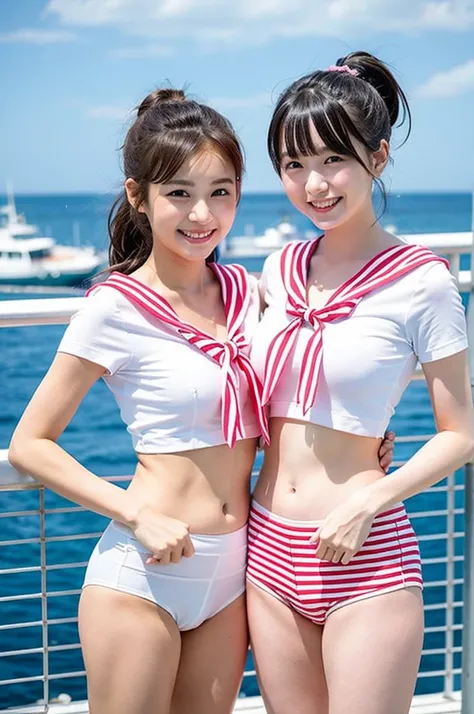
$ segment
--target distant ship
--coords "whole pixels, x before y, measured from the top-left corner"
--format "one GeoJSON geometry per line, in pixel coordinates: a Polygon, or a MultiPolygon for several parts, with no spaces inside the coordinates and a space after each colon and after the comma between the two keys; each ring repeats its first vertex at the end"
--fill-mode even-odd
{"type": "Polygon", "coordinates": [[[219,247],[219,254],[224,258],[264,257],[284,246],[288,242],[296,240],[305,240],[313,238],[317,235],[314,231],[308,231],[303,234],[297,231],[296,227],[285,217],[279,223],[272,227],[266,228],[263,234],[259,235],[228,236],[219,247]]]}
{"type": "Polygon", "coordinates": [[[13,192],[9,191],[7,204],[0,207],[0,285],[23,286],[77,286],[93,276],[105,265],[105,256],[91,247],[81,247],[60,245],[51,237],[40,236],[37,226],[27,223],[25,217],[17,213],[13,192]]]}

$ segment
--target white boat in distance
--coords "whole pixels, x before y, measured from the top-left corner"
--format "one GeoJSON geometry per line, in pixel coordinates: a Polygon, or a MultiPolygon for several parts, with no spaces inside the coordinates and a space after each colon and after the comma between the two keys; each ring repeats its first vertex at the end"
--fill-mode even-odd
{"type": "MultiPolygon", "coordinates": [[[[314,231],[299,232],[294,225],[285,218],[274,227],[268,228],[260,235],[249,234],[240,236],[229,236],[219,247],[219,254],[225,261],[251,257],[258,257],[263,258],[283,247],[286,243],[296,240],[310,240],[316,238],[318,234],[314,231]]],[[[392,233],[396,233],[405,243],[425,245],[435,252],[448,256],[450,260],[458,261],[461,253],[469,252],[472,245],[473,236],[472,232],[430,233],[398,234],[395,226],[386,224],[385,229],[392,233]]],[[[455,267],[459,272],[459,265],[455,267]]]]}
{"type": "Polygon", "coordinates": [[[314,238],[317,234],[313,231],[308,231],[304,233],[298,232],[295,226],[288,219],[284,218],[276,226],[265,229],[264,233],[260,235],[249,234],[240,236],[229,236],[219,245],[219,254],[222,258],[265,257],[282,247],[288,242],[296,240],[302,240],[314,238]]]}
{"type": "Polygon", "coordinates": [[[51,237],[40,236],[37,226],[27,223],[24,216],[17,214],[13,193],[9,190],[7,204],[0,207],[0,285],[19,286],[43,286],[47,287],[62,286],[77,286],[97,273],[105,264],[105,257],[92,247],[83,247],[60,245],[51,237]]]}

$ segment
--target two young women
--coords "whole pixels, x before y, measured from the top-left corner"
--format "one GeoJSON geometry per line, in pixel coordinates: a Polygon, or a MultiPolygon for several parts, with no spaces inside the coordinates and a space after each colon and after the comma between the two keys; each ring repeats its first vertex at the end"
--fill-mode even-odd
{"type": "Polygon", "coordinates": [[[406,246],[379,226],[372,208],[372,186],[388,162],[391,130],[407,101],[387,67],[373,56],[359,52],[294,83],[279,99],[269,131],[270,156],[291,202],[325,232],[321,240],[290,244],[267,260],[259,286],[240,266],[218,266],[212,253],[230,230],[239,199],[243,165],[239,142],[224,117],[174,90],[158,90],[143,101],[124,145],[125,192],[111,220],[110,277],[93,289],[85,307],[71,319],[53,363],[17,427],[10,448],[10,461],[59,493],[112,519],[91,557],[80,602],[79,622],[92,714],[226,714],[232,710],[246,657],[247,629],[244,597],[250,474],[259,437],[266,442],[264,465],[254,495],[249,526],[247,603],[251,640],[262,693],[269,714],[401,714],[408,712],[419,661],[423,628],[419,553],[416,540],[400,501],[436,482],[468,459],[473,449],[472,408],[466,362],[466,334],[461,300],[445,263],[425,249],[406,246]],[[98,479],[55,443],[91,386],[101,376],[117,400],[137,453],[137,471],[127,491],[98,479]],[[396,473],[385,479],[379,446],[389,420],[418,360],[423,364],[439,433],[396,473]]]}

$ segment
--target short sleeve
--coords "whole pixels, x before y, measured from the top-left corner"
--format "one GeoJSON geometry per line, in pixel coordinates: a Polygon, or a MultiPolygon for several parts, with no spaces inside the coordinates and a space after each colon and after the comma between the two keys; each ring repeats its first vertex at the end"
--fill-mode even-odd
{"type": "Polygon", "coordinates": [[[131,355],[130,344],[128,338],[128,332],[122,319],[117,301],[118,296],[114,289],[106,288],[98,288],[87,298],[83,307],[73,315],[60,343],[58,348],[58,352],[66,353],[87,359],[104,367],[109,374],[113,374],[127,363],[131,355]]]}
{"type": "Polygon", "coordinates": [[[466,349],[468,345],[465,312],[457,286],[456,281],[445,265],[438,262],[423,267],[423,272],[415,271],[417,283],[406,318],[406,326],[407,336],[419,361],[425,363],[448,357],[466,349]]]}

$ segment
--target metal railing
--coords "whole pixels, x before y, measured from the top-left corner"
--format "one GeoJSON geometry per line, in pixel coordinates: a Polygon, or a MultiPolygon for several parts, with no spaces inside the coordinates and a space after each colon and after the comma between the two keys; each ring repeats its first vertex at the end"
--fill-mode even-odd
{"type": "MultiPolygon", "coordinates": [[[[0,688],[42,681],[42,700],[47,703],[50,699],[50,683],[59,680],[69,681],[85,675],[83,667],[74,670],[54,671],[50,664],[51,654],[81,649],[74,626],[74,637],[62,644],[51,644],[51,629],[60,625],[77,625],[77,616],[50,617],[48,613],[49,606],[53,599],[78,597],[81,587],[48,588],[48,578],[55,572],[86,568],[87,557],[77,559],[73,556],[79,550],[90,551],[101,531],[88,529],[88,512],[84,508],[76,506],[47,506],[46,501],[47,490],[34,480],[27,480],[7,464],[7,451],[0,451],[0,498],[9,491],[28,492],[28,507],[9,511],[2,508],[0,514],[0,532],[4,533],[6,520],[15,520],[20,524],[28,519],[37,518],[34,530],[28,528],[27,536],[21,535],[21,525],[17,530],[17,537],[0,540],[0,560],[4,549],[20,549],[24,546],[35,546],[40,550],[37,563],[0,569],[0,581],[8,576],[34,573],[39,575],[39,588],[27,592],[3,594],[5,590],[0,586],[0,609],[33,601],[40,602],[40,617],[0,624],[1,639],[5,641],[4,634],[11,631],[41,629],[41,645],[0,651],[0,661],[15,658],[29,662],[32,655],[41,655],[41,670],[29,675],[0,678],[0,688]],[[48,535],[51,521],[58,515],[74,515],[74,529],[68,534],[48,535]],[[59,560],[48,557],[48,549],[61,542],[62,551],[69,557],[59,560]],[[32,507],[32,491],[37,499],[36,507],[32,507]],[[84,549],[76,547],[82,540],[84,549]]],[[[430,494],[443,494],[444,506],[429,510],[413,510],[409,514],[419,535],[420,545],[439,543],[437,550],[446,554],[423,558],[424,569],[434,565],[444,567],[444,577],[426,581],[426,614],[438,612],[445,623],[425,627],[426,636],[435,634],[445,642],[424,648],[420,679],[438,677],[444,682],[441,689],[445,698],[451,698],[455,690],[454,678],[462,672],[455,662],[456,655],[462,651],[461,646],[455,644],[455,633],[462,630],[462,624],[456,621],[455,612],[463,606],[463,601],[456,596],[456,588],[462,584],[462,578],[456,577],[455,566],[464,559],[461,554],[457,554],[456,542],[464,537],[463,531],[456,529],[455,519],[463,514],[463,509],[455,506],[455,494],[465,489],[451,474],[445,485],[432,487],[430,494]],[[443,532],[421,533],[416,521],[430,518],[446,519],[446,528],[443,532]],[[442,602],[430,602],[429,590],[444,588],[446,595],[442,602]],[[434,668],[426,661],[434,657],[443,665],[434,668]]],[[[430,435],[415,437],[400,437],[397,441],[401,444],[426,441],[430,435]]],[[[127,482],[131,477],[106,477],[113,482],[127,482]]],[[[255,671],[245,671],[245,677],[255,677],[255,671]]],[[[18,560],[22,563],[23,557],[18,550],[18,560]]],[[[67,575],[62,578],[67,583],[69,579],[67,575]]],[[[395,467],[404,462],[394,462],[395,467]]]]}
{"type": "MultiPolygon", "coordinates": [[[[50,699],[50,683],[58,680],[68,682],[86,676],[83,667],[56,672],[51,665],[52,656],[80,651],[76,630],[77,618],[75,614],[51,617],[52,604],[63,598],[77,598],[81,587],[48,588],[48,582],[55,573],[68,572],[85,568],[87,560],[83,558],[52,562],[48,554],[55,543],[61,543],[63,548],[86,541],[90,543],[89,552],[100,533],[100,529],[75,532],[80,518],[87,518],[88,511],[78,506],[47,505],[48,491],[33,479],[19,474],[8,464],[6,450],[0,452],[0,532],[5,533],[4,523],[15,521],[23,525],[26,519],[37,518],[35,534],[29,529],[26,537],[16,536],[0,540],[0,562],[6,548],[36,547],[36,563],[0,568],[0,612],[19,611],[19,605],[40,602],[39,616],[5,622],[0,617],[0,640],[5,641],[7,634],[13,631],[32,632],[39,627],[41,635],[38,645],[0,651],[0,671],[5,670],[1,663],[13,659],[15,676],[0,677],[0,695],[5,688],[41,682],[44,711],[48,711],[47,703],[50,699]],[[39,574],[39,586],[35,591],[5,594],[1,583],[10,576],[21,576],[26,574],[39,574]],[[74,533],[48,536],[49,522],[57,515],[74,516],[74,533]],[[15,492],[30,501],[25,508],[5,509],[5,494],[15,492]],[[59,626],[75,634],[67,641],[56,645],[50,633],[59,626]],[[30,669],[33,655],[41,658],[41,671],[25,676],[25,671],[30,669]],[[29,663],[22,669],[21,660],[29,663]],[[38,502],[31,504],[33,496],[38,502]]],[[[457,528],[456,520],[464,515],[464,509],[456,504],[456,493],[464,491],[464,479],[457,480],[453,473],[444,485],[432,487],[427,493],[444,497],[443,505],[434,509],[414,509],[409,514],[418,533],[421,547],[438,543],[436,555],[423,558],[424,569],[444,567],[444,578],[426,579],[426,614],[428,619],[435,615],[439,621],[425,628],[426,641],[433,637],[437,642],[432,645],[425,644],[419,680],[437,677],[443,682],[440,690],[446,699],[455,698],[456,679],[462,672],[460,664],[463,599],[459,592],[463,585],[463,579],[456,570],[465,559],[457,544],[464,542],[463,528],[457,528]],[[445,529],[424,534],[416,524],[440,518],[445,519],[445,529]],[[445,596],[440,603],[429,594],[439,592],[445,590],[445,596]],[[437,666],[426,665],[430,658],[436,658],[437,666]]],[[[0,327],[65,323],[80,306],[85,298],[52,298],[28,300],[8,300],[0,302],[0,327]]],[[[460,255],[471,250],[472,234],[459,234],[459,241],[432,247],[449,257],[452,270],[463,290],[471,290],[471,272],[460,270],[460,255]]],[[[397,445],[426,441],[431,435],[398,437],[397,445]]],[[[474,556],[472,525],[468,518],[466,552],[474,556]]],[[[469,597],[474,599],[474,585],[468,568],[469,597]]],[[[474,636],[468,628],[467,641],[474,655],[474,636]]],[[[474,501],[472,485],[469,479],[467,503],[474,501]]],[[[106,477],[115,482],[127,481],[131,477],[106,477]]],[[[473,687],[469,669],[466,689],[473,687]]],[[[471,463],[467,467],[468,476],[472,475],[473,467],[471,463]]],[[[245,673],[245,678],[256,676],[252,670],[245,673]]],[[[463,689],[467,678],[463,672],[463,689]]],[[[400,466],[403,462],[397,461],[393,466],[400,466]]]]}
{"type": "MultiPolygon", "coordinates": [[[[8,464],[6,449],[0,453],[0,499],[8,492],[27,492],[28,508],[5,510],[3,502],[0,511],[0,532],[17,531],[19,536],[0,540],[0,563],[4,549],[14,549],[19,562],[24,561],[20,548],[28,545],[30,552],[35,545],[38,552],[37,563],[12,567],[0,567],[0,608],[7,608],[14,603],[28,605],[35,601],[40,603],[39,618],[8,622],[0,624],[0,638],[4,643],[7,638],[2,633],[23,630],[33,630],[41,627],[41,645],[32,647],[24,647],[10,650],[0,649],[0,663],[11,658],[29,658],[33,655],[41,655],[41,672],[26,676],[0,678],[0,687],[37,682],[42,682],[42,700],[50,702],[50,682],[60,679],[65,680],[86,676],[82,666],[79,670],[56,672],[50,669],[50,654],[81,649],[77,638],[63,644],[54,645],[50,643],[50,629],[60,625],[76,625],[78,616],[58,617],[49,617],[48,608],[52,598],[78,597],[81,587],[71,587],[48,589],[48,575],[62,571],[86,568],[87,557],[77,560],[71,557],[61,561],[48,559],[48,546],[60,543],[67,556],[72,544],[88,541],[87,551],[92,550],[92,545],[100,536],[101,530],[85,530],[54,535],[47,535],[49,523],[56,515],[74,515],[74,531],[76,531],[80,514],[89,514],[84,508],[77,506],[47,506],[46,501],[47,490],[40,484],[32,479],[20,474],[8,464]],[[9,576],[35,574],[39,575],[38,588],[25,592],[4,594],[5,590],[1,585],[1,580],[9,576]],[[29,525],[27,537],[21,535],[21,523],[29,525]],[[16,520],[19,528],[5,527],[6,522],[16,520]],[[38,517],[34,527],[27,520],[38,517]],[[33,495],[37,501],[36,508],[32,503],[33,495]]],[[[130,481],[130,476],[105,478],[117,483],[130,481]]],[[[33,609],[26,607],[27,613],[33,609]]],[[[5,667],[0,667],[0,671],[5,671],[5,667]]],[[[64,580],[70,580],[67,575],[64,580]]]]}

